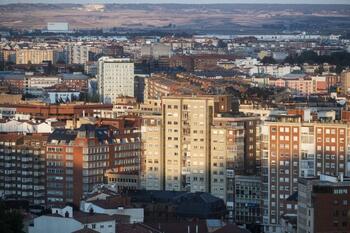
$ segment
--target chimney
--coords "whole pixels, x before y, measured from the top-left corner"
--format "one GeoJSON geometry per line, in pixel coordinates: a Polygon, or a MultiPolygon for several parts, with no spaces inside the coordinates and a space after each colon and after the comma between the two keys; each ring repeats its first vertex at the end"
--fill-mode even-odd
{"type": "Polygon", "coordinates": [[[198,224],[196,224],[196,233],[198,233],[198,224]]]}
{"type": "Polygon", "coordinates": [[[190,233],[190,226],[188,224],[187,233],[190,233]]]}

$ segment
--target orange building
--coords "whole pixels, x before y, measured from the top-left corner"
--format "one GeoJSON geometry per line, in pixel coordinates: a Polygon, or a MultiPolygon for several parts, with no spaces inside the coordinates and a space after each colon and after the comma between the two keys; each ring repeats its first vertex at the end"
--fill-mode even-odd
{"type": "MultiPolygon", "coordinates": [[[[38,119],[57,118],[61,120],[69,120],[76,119],[83,116],[89,117],[93,116],[95,110],[112,110],[113,105],[109,104],[91,104],[83,103],[61,104],[48,104],[30,103],[25,104],[16,104],[10,107],[16,108],[16,113],[24,114],[28,114],[32,117],[38,119]]],[[[0,107],[8,107],[8,105],[0,105],[0,107]]]]}

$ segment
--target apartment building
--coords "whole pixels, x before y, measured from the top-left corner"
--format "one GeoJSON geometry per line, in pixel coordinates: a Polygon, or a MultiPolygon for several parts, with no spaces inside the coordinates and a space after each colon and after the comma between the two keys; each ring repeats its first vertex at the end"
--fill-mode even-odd
{"type": "Polygon", "coordinates": [[[52,206],[63,203],[70,202],[79,205],[80,200],[84,195],[92,190],[95,185],[103,183],[106,171],[109,169],[115,168],[116,173],[134,172],[139,171],[140,143],[140,137],[136,132],[130,131],[126,131],[122,132],[112,127],[97,127],[93,125],[83,125],[78,129],[74,130],[62,129],[57,129],[49,136],[46,149],[47,201],[48,206],[52,206]]]}
{"type": "Polygon", "coordinates": [[[149,57],[153,58],[157,60],[161,57],[170,57],[172,52],[171,51],[171,47],[167,45],[160,43],[154,43],[152,44],[145,44],[141,46],[141,56],[144,57],[149,57]]]}
{"type": "Polygon", "coordinates": [[[342,93],[344,94],[348,94],[350,89],[350,70],[346,70],[342,72],[340,76],[341,88],[342,93]]]}
{"type": "Polygon", "coordinates": [[[140,176],[141,182],[141,187],[148,190],[164,190],[164,161],[165,159],[163,155],[164,143],[166,143],[162,140],[164,132],[163,131],[163,123],[161,115],[147,115],[142,117],[142,124],[141,129],[142,139],[141,172],[140,176]]]}
{"type": "Polygon", "coordinates": [[[98,60],[98,69],[97,76],[98,90],[100,97],[101,101],[105,103],[111,103],[119,96],[134,96],[134,63],[130,59],[126,58],[115,58],[103,57],[98,60]]]}
{"type": "Polygon", "coordinates": [[[249,74],[251,75],[258,74],[266,74],[271,75],[275,77],[282,77],[291,73],[294,71],[300,71],[301,69],[301,68],[297,66],[275,65],[254,65],[256,66],[252,66],[249,70],[249,74]]]}
{"type": "Polygon", "coordinates": [[[70,45],[66,47],[66,48],[68,59],[68,64],[85,64],[88,60],[89,62],[89,52],[91,49],[91,47],[90,46],[82,45],[70,45]]]}
{"type": "Polygon", "coordinates": [[[280,115],[270,121],[266,121],[262,127],[262,168],[263,190],[263,223],[265,228],[265,232],[279,232],[280,217],[285,214],[291,214],[296,215],[296,209],[286,200],[298,190],[298,178],[318,176],[322,174],[332,175],[345,174],[346,170],[346,143],[347,125],[339,123],[330,123],[312,122],[310,123],[302,122],[300,116],[292,115],[280,115]]]}
{"type": "Polygon", "coordinates": [[[41,205],[45,204],[45,148],[47,139],[47,135],[37,134],[22,135],[14,133],[8,133],[6,134],[0,134],[0,190],[1,196],[8,199],[23,200],[23,199],[28,200],[30,204],[41,205]]]}
{"type": "Polygon", "coordinates": [[[89,83],[88,76],[85,75],[81,73],[75,73],[71,74],[63,74],[59,77],[61,77],[61,83],[66,85],[74,90],[81,91],[88,91],[89,87],[89,83]]]}
{"type": "MultiPolygon", "coordinates": [[[[108,104],[86,104],[80,103],[58,104],[60,105],[55,104],[51,104],[31,103],[24,104],[13,104],[13,108],[15,109],[16,113],[21,114],[29,115],[33,118],[36,119],[46,120],[48,118],[56,118],[60,120],[69,120],[76,119],[80,117],[92,117],[96,111],[107,110],[111,110],[113,106],[108,104]]],[[[9,107],[5,104],[1,107],[9,107]]]]}
{"type": "Polygon", "coordinates": [[[241,176],[237,175],[235,178],[234,190],[235,196],[234,195],[235,205],[235,211],[234,215],[236,223],[245,224],[261,224],[261,176],[241,176]]]}
{"type": "Polygon", "coordinates": [[[192,98],[174,97],[166,97],[162,99],[163,103],[164,136],[165,144],[164,148],[165,162],[165,190],[177,190],[175,191],[185,190],[193,192],[199,191],[206,192],[210,191],[209,183],[210,153],[210,125],[211,127],[214,111],[214,97],[196,97],[192,98]]]}
{"type": "Polygon", "coordinates": [[[37,96],[43,95],[44,88],[46,88],[51,87],[60,83],[61,82],[61,78],[57,76],[44,76],[30,75],[26,75],[25,78],[25,86],[24,93],[34,94],[35,95],[39,95],[37,96]]]}
{"type": "Polygon", "coordinates": [[[297,233],[303,233],[344,232],[350,232],[349,212],[350,194],[350,180],[332,176],[322,175],[318,178],[300,178],[298,184],[298,210],[297,233]]]}
{"type": "Polygon", "coordinates": [[[145,79],[144,93],[144,97],[145,101],[152,99],[160,99],[164,96],[175,95],[205,95],[204,91],[198,86],[193,83],[200,84],[202,88],[209,87],[204,85],[206,82],[195,76],[185,75],[181,74],[177,74],[175,78],[171,76],[164,74],[154,74],[149,78],[145,79]]]}
{"type": "Polygon", "coordinates": [[[234,189],[234,178],[237,171],[238,175],[244,168],[244,128],[243,124],[228,120],[223,119],[215,120],[215,124],[211,128],[211,143],[210,164],[210,185],[212,194],[224,200],[228,205],[233,207],[234,189]]]}
{"type": "Polygon", "coordinates": [[[20,49],[16,51],[16,64],[42,64],[44,60],[45,61],[49,61],[53,62],[54,60],[54,51],[51,49],[20,49]]]}
{"type": "Polygon", "coordinates": [[[298,94],[307,95],[321,93],[327,93],[328,90],[330,86],[329,85],[329,78],[326,76],[322,76],[298,77],[293,74],[289,75],[279,79],[269,79],[269,85],[270,85],[283,88],[288,88],[294,93],[298,94]]]}
{"type": "Polygon", "coordinates": [[[232,112],[232,96],[198,96],[188,97],[184,96],[172,97],[162,97],[162,113],[158,115],[143,115],[142,128],[143,152],[141,178],[141,186],[147,189],[186,191],[194,192],[198,191],[209,192],[222,199],[233,208],[234,186],[234,175],[256,171],[249,166],[256,166],[256,157],[254,153],[250,154],[254,148],[245,145],[247,143],[256,144],[256,125],[258,118],[252,117],[222,117],[225,112],[232,112]],[[252,163],[244,161],[251,159],[252,163]]]}

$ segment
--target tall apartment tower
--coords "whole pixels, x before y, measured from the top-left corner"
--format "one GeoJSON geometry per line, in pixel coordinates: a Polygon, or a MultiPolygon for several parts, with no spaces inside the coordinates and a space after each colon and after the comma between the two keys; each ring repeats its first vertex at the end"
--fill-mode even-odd
{"type": "Polygon", "coordinates": [[[45,205],[45,148],[48,136],[41,134],[22,135],[15,133],[11,133],[9,134],[0,134],[0,195],[6,198],[17,199],[23,199],[28,200],[30,204],[39,205],[45,205]]]}
{"type": "Polygon", "coordinates": [[[163,146],[164,142],[163,138],[162,121],[162,115],[150,115],[148,116],[143,116],[141,129],[142,135],[142,147],[141,172],[140,176],[141,180],[141,187],[145,188],[149,190],[163,190],[164,184],[164,165],[163,146]]]}
{"type": "Polygon", "coordinates": [[[98,89],[101,101],[105,103],[113,103],[118,96],[134,96],[134,63],[128,58],[116,58],[102,57],[98,60],[97,71],[97,77],[98,89]]]}
{"type": "Polygon", "coordinates": [[[347,125],[338,123],[324,123],[316,122],[310,123],[302,122],[300,117],[296,116],[286,116],[280,116],[273,121],[266,122],[262,127],[262,133],[263,137],[261,150],[262,152],[263,203],[263,223],[265,228],[265,232],[279,232],[280,228],[280,217],[285,214],[291,214],[296,215],[297,210],[288,204],[288,198],[298,190],[298,178],[305,177],[303,178],[318,176],[322,174],[333,175],[346,174],[346,141],[347,125]]]}
{"type": "Polygon", "coordinates": [[[211,127],[214,111],[214,97],[196,97],[192,98],[176,97],[165,97],[163,100],[163,107],[162,112],[164,124],[164,136],[165,144],[164,148],[165,180],[165,190],[174,190],[178,191],[183,190],[194,192],[198,191],[205,192],[210,192],[209,182],[210,160],[210,125],[211,127]]]}
{"type": "MultiPolygon", "coordinates": [[[[142,130],[143,151],[141,179],[141,186],[146,189],[171,190],[197,192],[209,192],[225,201],[228,205],[233,207],[234,189],[234,174],[245,174],[245,159],[251,148],[245,146],[245,137],[253,135],[250,144],[256,144],[256,131],[252,130],[248,134],[245,125],[250,123],[252,128],[257,123],[257,118],[249,117],[224,117],[227,113],[232,112],[230,96],[195,96],[191,97],[181,96],[171,97],[162,97],[162,114],[143,116],[142,130]]],[[[252,154],[250,159],[255,160],[256,156],[252,154]]]]}
{"type": "Polygon", "coordinates": [[[91,47],[82,45],[70,45],[66,47],[68,59],[68,64],[85,64],[88,60],[89,62],[89,52],[91,49],[91,47]]]}
{"type": "Polygon", "coordinates": [[[336,232],[350,232],[349,214],[350,192],[350,182],[349,178],[338,177],[323,175],[318,178],[303,178],[299,179],[298,194],[298,201],[297,232],[300,233],[336,232]]]}
{"type": "Polygon", "coordinates": [[[341,90],[343,94],[348,94],[350,90],[350,70],[346,70],[342,72],[340,77],[341,85],[341,90]]]}

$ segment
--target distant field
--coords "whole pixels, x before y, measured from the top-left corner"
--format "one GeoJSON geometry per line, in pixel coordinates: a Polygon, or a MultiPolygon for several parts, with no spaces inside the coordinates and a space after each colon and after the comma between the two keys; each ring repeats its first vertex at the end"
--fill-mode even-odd
{"type": "Polygon", "coordinates": [[[47,22],[68,22],[72,29],[87,28],[109,28],[113,27],[124,28],[142,28],[165,27],[170,24],[175,25],[177,29],[189,30],[192,29],[204,31],[231,30],[288,30],[309,29],[316,32],[320,30],[328,30],[338,32],[342,32],[350,30],[350,5],[264,5],[230,4],[194,5],[174,4],[96,4],[92,5],[68,4],[10,4],[8,5],[0,5],[0,26],[21,29],[45,29],[47,22]]]}

